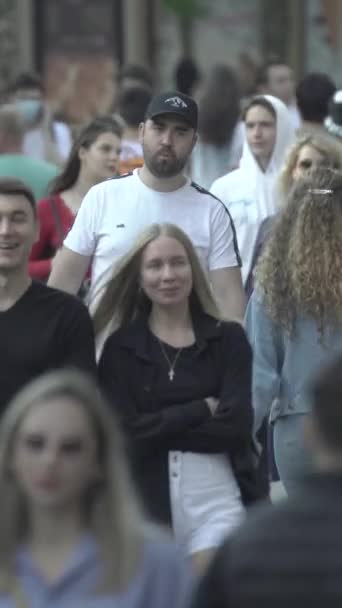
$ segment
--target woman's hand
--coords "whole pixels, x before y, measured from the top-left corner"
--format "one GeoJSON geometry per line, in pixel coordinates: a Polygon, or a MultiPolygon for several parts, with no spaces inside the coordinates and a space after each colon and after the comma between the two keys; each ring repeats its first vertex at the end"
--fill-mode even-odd
{"type": "Polygon", "coordinates": [[[216,411],[217,407],[219,403],[219,400],[213,397],[207,397],[209,398],[205,398],[205,400],[209,408],[212,415],[214,415],[216,411]]]}

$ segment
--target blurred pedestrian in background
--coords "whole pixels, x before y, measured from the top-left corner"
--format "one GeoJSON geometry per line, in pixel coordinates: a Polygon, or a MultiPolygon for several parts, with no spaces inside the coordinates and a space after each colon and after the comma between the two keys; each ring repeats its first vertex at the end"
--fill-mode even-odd
{"type": "Polygon", "coordinates": [[[145,66],[139,64],[135,64],[131,63],[123,66],[120,71],[119,78],[119,93],[132,88],[144,88],[152,94],[154,86],[153,75],[151,71],[145,66]]]}
{"type": "Polygon", "coordinates": [[[177,64],[174,71],[174,77],[176,90],[187,95],[192,96],[196,95],[197,87],[199,86],[201,79],[201,73],[194,59],[190,57],[183,57],[177,64]]]}
{"type": "Polygon", "coordinates": [[[121,145],[122,126],[110,115],[96,118],[81,130],[75,141],[65,166],[50,187],[50,195],[38,202],[37,210],[40,229],[39,237],[33,247],[30,258],[29,267],[30,275],[34,278],[46,281],[49,276],[53,260],[57,250],[61,247],[66,236],[73,224],[84,197],[92,186],[118,174],[121,145]]]}
{"type": "Polygon", "coordinates": [[[310,72],[303,77],[296,87],[296,97],[298,106],[302,119],[302,123],[300,131],[305,133],[310,132],[324,131],[324,121],[327,117],[329,113],[329,103],[336,90],[336,85],[330,76],[324,73],[318,72],[310,72]]]}
{"type": "Polygon", "coordinates": [[[244,517],[245,507],[260,496],[254,466],[252,442],[251,368],[252,354],[243,329],[239,323],[222,321],[192,243],[180,229],[170,224],[155,224],[145,230],[115,268],[94,315],[96,334],[104,330],[114,317],[117,329],[106,341],[99,366],[100,383],[114,408],[119,414],[128,438],[132,468],[148,513],[157,520],[171,525],[176,539],[201,570],[206,566],[215,549],[244,517]]]}
{"type": "Polygon", "coordinates": [[[246,329],[254,351],[253,368],[253,403],[255,411],[255,432],[259,429],[265,418],[269,416],[274,428],[275,461],[282,481],[290,494],[299,489],[303,475],[311,468],[311,458],[305,447],[303,437],[303,425],[309,410],[307,386],[312,377],[320,368],[342,351],[342,292],[341,269],[342,233],[342,173],[323,167],[309,175],[308,179],[300,179],[289,195],[286,205],[277,219],[256,270],[256,288],[249,302],[246,314],[246,329]]]}
{"type": "Polygon", "coordinates": [[[68,156],[72,145],[72,137],[69,127],[64,123],[54,120],[53,113],[51,108],[45,96],[45,92],[43,82],[37,74],[21,73],[10,86],[8,94],[9,100],[15,104],[23,119],[26,131],[23,148],[25,154],[34,158],[46,160],[60,166],[68,156]]]}
{"type": "Polygon", "coordinates": [[[261,509],[222,546],[193,601],[192,608],[246,608],[284,606],[299,608],[306,606],[322,606],[329,608],[340,606],[342,601],[342,589],[340,573],[340,557],[342,549],[341,517],[342,503],[342,361],[341,356],[319,375],[310,388],[310,414],[306,419],[306,441],[312,455],[315,471],[302,482],[299,494],[275,506],[261,509]]]}
{"type": "Polygon", "coordinates": [[[191,158],[191,175],[193,180],[208,190],[215,180],[238,167],[242,154],[244,135],[243,125],[240,119],[240,95],[238,79],[234,71],[229,67],[222,65],[217,65],[209,73],[198,93],[199,112],[198,139],[191,158]]]}
{"type": "Polygon", "coordinates": [[[134,87],[121,90],[119,97],[117,110],[124,122],[120,159],[120,173],[125,173],[133,171],[136,168],[142,167],[143,163],[143,150],[139,135],[139,129],[140,125],[144,120],[147,108],[151,100],[152,96],[151,92],[147,89],[143,87],[134,87]]]}
{"type": "Polygon", "coordinates": [[[212,186],[211,192],[223,202],[231,214],[235,225],[239,247],[242,259],[242,274],[243,281],[246,287],[252,270],[253,257],[260,226],[264,219],[275,214],[279,207],[279,193],[277,189],[277,180],[287,151],[290,145],[294,140],[294,131],[287,108],[280,99],[270,96],[255,96],[249,103],[244,111],[245,135],[242,158],[238,169],[216,180],[212,186]]]}
{"type": "Polygon", "coordinates": [[[292,68],[278,57],[274,57],[269,60],[260,68],[256,83],[257,91],[259,94],[270,95],[279,99],[287,106],[290,116],[292,125],[294,129],[298,129],[301,124],[301,117],[296,104],[295,87],[295,82],[292,68]]]}
{"type": "Polygon", "coordinates": [[[33,192],[35,199],[38,200],[47,194],[50,182],[55,178],[58,173],[57,166],[40,159],[31,158],[25,155],[23,151],[23,146],[25,130],[22,118],[14,104],[0,105],[0,177],[11,177],[19,179],[25,183],[33,192]]]}
{"type": "Polygon", "coordinates": [[[120,436],[115,422],[93,383],[84,375],[71,371],[62,371],[45,375],[30,384],[17,395],[8,408],[1,425],[0,489],[2,497],[0,529],[0,606],[33,606],[43,603],[48,606],[87,606],[95,608],[116,604],[123,608],[186,608],[192,584],[189,568],[169,540],[143,522],[126,470],[120,436]]]}

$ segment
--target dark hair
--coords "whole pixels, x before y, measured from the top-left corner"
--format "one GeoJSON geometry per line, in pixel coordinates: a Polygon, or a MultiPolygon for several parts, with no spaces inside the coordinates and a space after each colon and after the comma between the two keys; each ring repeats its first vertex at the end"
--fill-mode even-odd
{"type": "Polygon", "coordinates": [[[123,66],[120,72],[119,78],[120,82],[125,79],[131,79],[139,81],[141,85],[153,89],[153,78],[152,74],[150,70],[144,66],[137,64],[128,64],[123,66]]]}
{"type": "Polygon", "coordinates": [[[257,106],[261,106],[271,113],[272,116],[276,119],[277,117],[276,112],[274,108],[270,102],[263,96],[259,95],[258,95],[250,99],[245,107],[244,107],[242,116],[244,121],[245,119],[246,121],[246,116],[249,110],[253,107],[257,106]]]}
{"type": "Polygon", "coordinates": [[[93,144],[102,133],[110,132],[116,135],[120,138],[122,137],[123,128],[116,119],[110,116],[99,116],[82,129],[75,141],[73,145],[63,170],[50,185],[50,194],[56,194],[65,190],[73,186],[78,178],[81,164],[79,157],[79,150],[83,147],[87,149],[93,144]]]}
{"type": "Polygon", "coordinates": [[[303,120],[316,123],[322,123],[329,113],[329,101],[337,89],[333,80],[326,74],[317,72],[313,72],[306,75],[298,84],[296,90],[296,97],[299,110],[303,120]]]}
{"type": "Polygon", "coordinates": [[[312,383],[311,388],[312,412],[319,433],[327,446],[342,452],[342,357],[340,356],[326,367],[312,383]]]}
{"type": "Polygon", "coordinates": [[[175,75],[176,89],[184,94],[191,95],[195,84],[200,80],[200,72],[196,64],[193,59],[189,58],[184,58],[180,60],[175,69],[175,75]]]}
{"type": "Polygon", "coordinates": [[[211,70],[203,92],[199,100],[199,119],[198,132],[203,142],[221,146],[225,145],[230,141],[239,118],[240,114],[240,89],[237,76],[231,68],[223,65],[217,65],[211,70]]]}
{"type": "Polygon", "coordinates": [[[20,180],[13,178],[8,177],[0,178],[0,195],[10,196],[19,195],[23,196],[28,200],[33,210],[35,216],[36,214],[36,203],[34,195],[32,191],[25,183],[20,180]]]}
{"type": "Polygon", "coordinates": [[[131,87],[133,88],[124,89],[120,92],[118,103],[118,112],[130,128],[131,127],[138,127],[140,123],[144,121],[145,114],[152,97],[152,93],[144,87],[131,87]]]}
{"type": "Polygon", "coordinates": [[[9,93],[14,93],[19,90],[39,89],[43,94],[44,90],[43,83],[41,77],[37,74],[28,72],[24,72],[19,74],[11,84],[9,88],[9,93]]]}

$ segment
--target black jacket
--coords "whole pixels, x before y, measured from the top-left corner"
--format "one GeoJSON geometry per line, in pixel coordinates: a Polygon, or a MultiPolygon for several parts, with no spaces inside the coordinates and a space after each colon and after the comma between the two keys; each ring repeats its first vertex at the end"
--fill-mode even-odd
{"type": "Polygon", "coordinates": [[[171,522],[169,491],[168,466],[168,451],[175,450],[208,453],[228,453],[245,503],[249,504],[259,497],[261,493],[255,468],[255,456],[252,449],[251,435],[253,418],[251,402],[251,372],[252,358],[251,349],[242,327],[237,323],[220,322],[202,313],[193,318],[199,364],[205,373],[213,377],[213,391],[209,394],[220,399],[217,411],[213,417],[204,399],[205,395],[201,391],[202,376],[196,378],[196,398],[181,397],[167,407],[159,403],[154,387],[158,371],[158,364],[151,359],[150,334],[146,319],[142,318],[112,334],[106,342],[99,366],[99,379],[106,395],[121,419],[128,442],[128,450],[133,472],[150,515],[164,522],[171,522]]]}
{"type": "Polygon", "coordinates": [[[320,474],[303,479],[301,493],[274,506],[258,509],[246,523],[224,543],[218,552],[207,574],[201,582],[192,604],[193,608],[304,608],[339,608],[342,604],[342,474],[320,474]]]}

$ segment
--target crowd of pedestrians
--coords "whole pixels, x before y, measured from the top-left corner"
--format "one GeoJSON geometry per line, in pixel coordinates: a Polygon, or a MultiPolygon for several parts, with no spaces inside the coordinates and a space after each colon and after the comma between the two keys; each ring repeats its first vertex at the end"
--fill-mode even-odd
{"type": "Polygon", "coordinates": [[[75,129],[55,119],[39,77],[28,74],[17,77],[0,109],[0,318],[2,369],[0,376],[0,483],[2,504],[0,522],[0,608],[41,606],[64,608],[79,606],[134,608],[242,608],[281,605],[339,605],[342,598],[335,557],[342,548],[338,530],[342,496],[342,95],[326,74],[310,73],[296,87],[290,67],[278,61],[267,62],[256,76],[254,94],[242,99],[238,75],[228,66],[218,65],[205,75],[188,58],[177,67],[178,88],[155,92],[152,75],[141,66],[128,66],[120,73],[120,90],[111,112],[75,129]],[[278,476],[287,496],[280,505],[271,505],[270,481],[278,476]]]}

